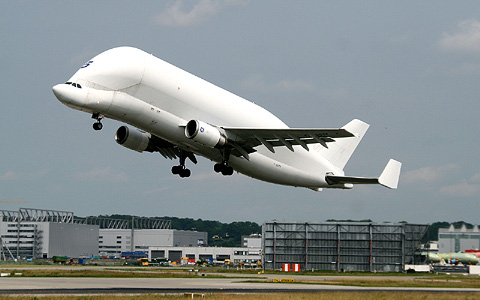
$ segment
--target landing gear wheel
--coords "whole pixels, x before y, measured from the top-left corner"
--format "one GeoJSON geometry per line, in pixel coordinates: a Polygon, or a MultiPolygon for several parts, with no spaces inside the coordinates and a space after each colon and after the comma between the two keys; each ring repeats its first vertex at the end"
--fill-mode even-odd
{"type": "Polygon", "coordinates": [[[191,173],[191,171],[183,166],[180,165],[172,167],[172,172],[174,175],[178,175],[182,178],[190,177],[191,173]]]}
{"type": "Polygon", "coordinates": [[[103,128],[103,124],[99,122],[93,124],[93,129],[97,131],[102,129],[103,128]]]}
{"type": "Polygon", "coordinates": [[[173,166],[171,170],[174,175],[179,175],[181,172],[183,168],[181,167],[183,166],[173,166]]]}
{"type": "Polygon", "coordinates": [[[228,166],[224,166],[224,170],[223,168],[222,173],[225,176],[229,176],[233,175],[234,171],[232,167],[228,166]]]}
{"type": "Polygon", "coordinates": [[[217,174],[218,173],[222,172],[223,166],[223,164],[220,164],[218,163],[214,165],[214,170],[217,174]]]}
{"type": "Polygon", "coordinates": [[[218,173],[222,173],[224,176],[228,176],[233,175],[234,171],[234,169],[233,168],[229,166],[224,163],[222,164],[218,163],[214,165],[214,171],[218,173]]]}
{"type": "Polygon", "coordinates": [[[179,175],[180,175],[181,179],[182,178],[190,177],[191,173],[192,172],[188,169],[182,169],[182,170],[179,175]]]}

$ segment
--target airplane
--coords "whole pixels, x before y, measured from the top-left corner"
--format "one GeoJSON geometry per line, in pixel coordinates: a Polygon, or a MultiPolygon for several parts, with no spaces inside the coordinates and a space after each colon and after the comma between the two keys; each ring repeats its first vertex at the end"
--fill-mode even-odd
{"type": "Polygon", "coordinates": [[[55,85],[52,90],[57,99],[70,108],[89,113],[96,121],[93,125],[94,130],[102,130],[102,119],[107,118],[118,120],[134,127],[122,126],[116,131],[115,139],[118,144],[138,152],[158,152],[167,159],[179,159],[179,164],[172,167],[172,173],[183,178],[189,177],[192,173],[186,166],[187,158],[196,165],[198,155],[214,161],[214,171],[227,176],[237,172],[262,181],[288,186],[303,187],[318,191],[325,188],[350,189],[356,184],[379,184],[395,190],[398,185],[401,163],[391,158],[379,177],[365,177],[345,176],[343,169],[369,127],[365,122],[355,119],[339,129],[291,128],[267,110],[249,101],[210,83],[137,48],[129,47],[119,47],[105,51],[85,63],[67,82],[55,85]]]}

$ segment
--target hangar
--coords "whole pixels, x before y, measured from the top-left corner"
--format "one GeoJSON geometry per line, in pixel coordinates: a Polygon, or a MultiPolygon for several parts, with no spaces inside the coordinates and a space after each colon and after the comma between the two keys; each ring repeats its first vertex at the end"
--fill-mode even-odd
{"type": "Polygon", "coordinates": [[[415,250],[419,245],[429,225],[425,225],[402,223],[375,223],[353,222],[329,222],[315,223],[283,222],[271,221],[263,224],[262,229],[264,256],[264,268],[269,269],[281,269],[283,264],[300,264],[301,270],[372,271],[393,271],[398,272],[403,271],[405,263],[413,263],[415,250]]]}
{"type": "Polygon", "coordinates": [[[466,250],[480,249],[480,232],[478,226],[474,225],[472,229],[467,229],[464,223],[461,228],[455,228],[452,223],[449,228],[439,228],[438,234],[438,238],[439,252],[444,253],[459,252],[463,252],[466,250]]]}

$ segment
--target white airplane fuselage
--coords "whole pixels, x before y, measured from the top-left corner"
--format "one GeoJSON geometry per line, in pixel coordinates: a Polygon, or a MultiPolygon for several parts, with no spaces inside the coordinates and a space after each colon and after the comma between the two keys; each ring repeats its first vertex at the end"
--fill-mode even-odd
{"type": "MultiPolygon", "coordinates": [[[[168,141],[179,148],[207,158],[216,162],[222,162],[222,154],[219,149],[203,145],[185,136],[185,125],[191,120],[198,120],[215,126],[282,129],[289,127],[270,112],[257,105],[136,48],[122,47],[109,50],[98,55],[82,67],[68,80],[69,84],[59,84],[52,88],[56,96],[64,104],[74,109],[103,116],[123,122],[168,141]]],[[[309,152],[299,145],[293,145],[294,152],[284,147],[277,147],[273,153],[263,145],[255,147],[256,152],[249,153],[249,159],[239,156],[230,155],[228,163],[236,171],[257,179],[277,184],[315,189],[326,188],[351,188],[351,184],[346,183],[328,184],[324,174],[331,173],[340,176],[344,175],[343,168],[338,167],[325,158],[316,150],[317,146],[309,145],[309,152]]]]}

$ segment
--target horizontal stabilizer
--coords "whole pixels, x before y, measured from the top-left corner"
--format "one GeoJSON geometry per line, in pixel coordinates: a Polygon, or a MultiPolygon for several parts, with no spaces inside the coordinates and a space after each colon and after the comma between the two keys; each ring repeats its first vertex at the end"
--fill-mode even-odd
{"type": "Polygon", "coordinates": [[[395,160],[391,159],[390,159],[387,165],[378,180],[380,184],[392,189],[396,189],[398,186],[399,179],[401,167],[401,163],[395,160]]]}
{"type": "Polygon", "coordinates": [[[398,186],[399,177],[401,168],[401,163],[395,160],[390,159],[387,165],[383,171],[379,178],[356,177],[348,176],[344,176],[326,175],[325,177],[326,181],[330,184],[380,184],[384,186],[395,190],[398,186]]]}

